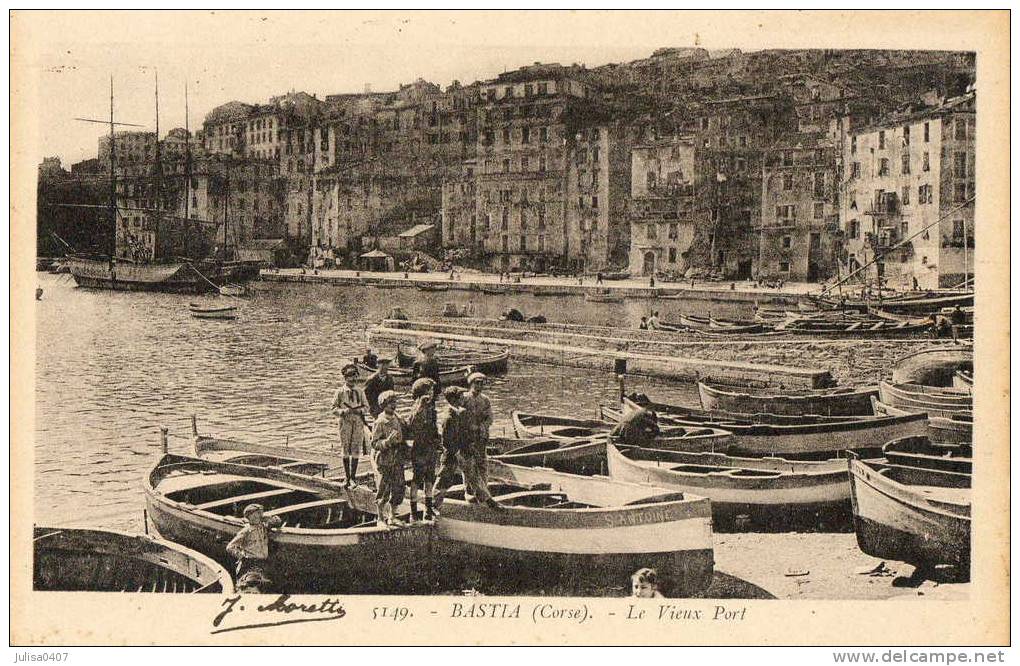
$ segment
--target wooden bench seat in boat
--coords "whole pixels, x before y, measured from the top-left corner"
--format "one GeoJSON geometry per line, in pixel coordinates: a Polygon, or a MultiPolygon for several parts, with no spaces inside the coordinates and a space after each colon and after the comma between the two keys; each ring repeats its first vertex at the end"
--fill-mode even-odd
{"type": "Polygon", "coordinates": [[[274,489],[242,495],[238,495],[225,498],[200,504],[193,506],[197,510],[202,510],[206,511],[224,506],[228,506],[239,503],[246,502],[255,502],[258,500],[293,493],[298,489],[290,488],[274,488],[274,489]]]}

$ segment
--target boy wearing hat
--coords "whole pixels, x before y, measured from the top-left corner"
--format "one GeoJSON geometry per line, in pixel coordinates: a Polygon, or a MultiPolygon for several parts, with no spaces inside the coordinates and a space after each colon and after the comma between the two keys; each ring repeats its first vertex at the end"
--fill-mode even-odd
{"type": "Polygon", "coordinates": [[[435,384],[431,379],[423,378],[415,381],[412,387],[412,397],[416,400],[413,412],[408,422],[409,433],[412,440],[411,457],[413,469],[413,476],[410,488],[410,503],[412,520],[418,520],[420,516],[418,512],[417,495],[420,488],[425,495],[425,520],[434,520],[434,515],[432,499],[433,486],[436,480],[436,470],[440,441],[434,399],[435,384]]]}
{"type": "Polygon", "coordinates": [[[333,413],[337,415],[340,441],[346,479],[345,484],[348,488],[353,485],[357,470],[359,457],[366,453],[366,431],[367,425],[366,414],[369,408],[369,404],[363,390],[357,385],[358,371],[354,364],[347,364],[342,368],[343,382],[335,393],[331,407],[333,413]]]}
{"type": "Polygon", "coordinates": [[[392,527],[401,524],[395,516],[395,509],[404,500],[405,484],[403,466],[406,455],[405,430],[406,426],[395,411],[397,395],[394,391],[386,391],[379,396],[379,403],[383,409],[374,422],[371,438],[377,490],[376,498],[378,507],[378,524],[392,527]]]}
{"type": "Polygon", "coordinates": [[[440,367],[438,361],[435,357],[435,351],[438,345],[434,340],[426,340],[419,344],[419,355],[412,367],[412,379],[427,378],[433,380],[436,393],[433,397],[438,397],[438,391],[441,383],[440,374],[440,367]]]}
{"type": "Polygon", "coordinates": [[[264,518],[262,505],[251,504],[245,507],[243,514],[246,524],[226,546],[226,552],[237,560],[236,575],[239,589],[255,587],[255,591],[270,582],[265,572],[269,554],[269,531],[279,529],[282,523],[278,516],[271,517],[268,521],[264,518]]]}
{"type": "Polygon", "coordinates": [[[493,421],[491,404],[488,398],[483,392],[484,385],[487,378],[482,372],[472,372],[468,377],[469,390],[462,399],[462,405],[464,409],[469,432],[469,438],[472,445],[470,453],[482,478],[487,479],[487,466],[486,461],[490,427],[493,421]]]}
{"type": "Polygon", "coordinates": [[[433,491],[434,496],[433,505],[435,510],[439,510],[447,490],[457,482],[459,476],[463,476],[464,488],[477,499],[495,507],[500,506],[491,498],[484,480],[480,476],[471,454],[471,440],[464,410],[461,404],[465,389],[451,385],[443,391],[448,405],[441,428],[443,450],[440,463],[440,469],[433,491]]]}
{"type": "Polygon", "coordinates": [[[384,391],[393,391],[395,387],[393,378],[388,372],[392,358],[385,355],[380,355],[377,360],[377,368],[375,372],[369,376],[364,385],[364,391],[370,413],[373,417],[377,416],[382,410],[378,403],[378,398],[384,391]]]}

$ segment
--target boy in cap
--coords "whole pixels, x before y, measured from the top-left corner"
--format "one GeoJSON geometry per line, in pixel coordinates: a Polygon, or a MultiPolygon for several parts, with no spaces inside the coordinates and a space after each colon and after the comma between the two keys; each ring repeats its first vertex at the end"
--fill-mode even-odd
{"type": "Polygon", "coordinates": [[[490,427],[493,421],[491,404],[488,398],[483,392],[485,382],[487,378],[482,372],[472,372],[468,377],[469,390],[464,396],[461,403],[464,409],[469,432],[469,438],[472,444],[470,453],[482,478],[487,479],[487,450],[490,427]]]}
{"type": "Polygon", "coordinates": [[[278,516],[271,517],[268,521],[264,518],[262,505],[251,504],[245,507],[243,514],[246,524],[226,546],[226,552],[237,560],[236,575],[239,589],[252,588],[256,591],[270,582],[265,572],[269,554],[269,531],[279,529],[282,523],[278,516]]]}
{"type": "Polygon", "coordinates": [[[414,363],[412,367],[412,379],[428,378],[434,382],[435,393],[433,397],[438,397],[438,391],[441,383],[440,374],[440,366],[435,356],[435,351],[438,345],[434,340],[426,340],[419,344],[419,356],[414,363]]]}
{"type": "Polygon", "coordinates": [[[471,493],[476,499],[494,507],[500,506],[491,498],[484,480],[480,477],[471,452],[471,443],[464,410],[461,405],[464,388],[450,386],[443,391],[448,405],[441,428],[443,449],[438,477],[433,490],[434,497],[433,504],[435,510],[439,510],[447,490],[458,481],[458,476],[462,476],[466,491],[471,493]]]}
{"type": "Polygon", "coordinates": [[[412,397],[416,400],[413,412],[408,422],[409,433],[412,440],[411,457],[413,469],[413,476],[410,489],[411,520],[418,520],[420,516],[418,511],[417,496],[419,488],[425,495],[425,520],[435,520],[432,500],[433,486],[436,480],[436,470],[440,441],[434,399],[435,384],[431,379],[423,378],[415,381],[412,387],[412,397]]]}
{"type": "Polygon", "coordinates": [[[405,489],[403,465],[406,456],[405,425],[395,411],[397,395],[394,391],[386,391],[378,397],[383,410],[376,419],[373,426],[371,438],[377,490],[378,520],[379,524],[392,527],[401,524],[395,516],[395,509],[403,501],[405,489]]]}
{"type": "Polygon", "coordinates": [[[344,381],[335,393],[331,407],[333,413],[337,415],[340,441],[345,474],[345,485],[349,487],[353,486],[357,470],[359,457],[366,453],[366,431],[367,425],[366,414],[369,408],[369,404],[363,390],[357,385],[358,377],[357,367],[353,364],[347,364],[341,369],[344,381]]]}
{"type": "Polygon", "coordinates": [[[369,376],[364,385],[364,391],[371,415],[375,418],[382,410],[378,403],[378,398],[384,391],[393,391],[395,387],[393,378],[389,373],[389,368],[392,361],[392,357],[385,355],[380,355],[377,360],[377,368],[375,372],[369,376]]]}

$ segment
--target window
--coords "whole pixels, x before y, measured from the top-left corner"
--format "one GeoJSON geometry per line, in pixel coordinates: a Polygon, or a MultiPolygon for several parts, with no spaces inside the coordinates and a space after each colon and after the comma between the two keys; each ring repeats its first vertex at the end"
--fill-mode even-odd
{"type": "Polygon", "coordinates": [[[745,172],[747,168],[747,162],[745,158],[736,158],[735,163],[735,170],[738,172],[745,172]]]}
{"type": "Polygon", "coordinates": [[[860,162],[851,162],[851,178],[860,178],[860,162]]]}
{"type": "Polygon", "coordinates": [[[859,229],[860,227],[858,219],[854,219],[849,221],[847,229],[848,233],[848,237],[853,238],[859,238],[859,229]]]}
{"type": "Polygon", "coordinates": [[[652,241],[657,239],[657,234],[656,225],[653,223],[649,223],[646,228],[646,240],[652,241]]]}
{"type": "Polygon", "coordinates": [[[886,147],[885,136],[885,131],[879,131],[879,149],[885,149],[886,147]]]}
{"type": "Polygon", "coordinates": [[[548,93],[548,84],[545,82],[540,82],[538,85],[538,93],[543,95],[548,93]]]}
{"type": "Polygon", "coordinates": [[[790,263],[786,261],[783,261],[779,263],[779,271],[784,273],[788,273],[790,269],[790,263]]]}
{"type": "Polygon", "coordinates": [[[878,176],[885,176],[889,175],[889,160],[886,158],[881,158],[879,164],[879,169],[878,176]]]}
{"type": "Polygon", "coordinates": [[[546,158],[544,157],[540,157],[539,162],[539,171],[541,172],[545,172],[546,170],[546,158]]]}
{"type": "Polygon", "coordinates": [[[522,234],[519,240],[519,247],[521,252],[527,252],[527,237],[522,234]]]}
{"type": "Polygon", "coordinates": [[[954,185],[954,203],[961,203],[967,201],[967,191],[965,182],[955,182],[954,185]]]}
{"type": "Polygon", "coordinates": [[[903,126],[902,132],[903,138],[903,145],[909,146],[910,142],[910,126],[903,126]]]}
{"type": "Polygon", "coordinates": [[[668,261],[671,263],[676,263],[677,253],[676,248],[669,248],[668,255],[668,261]]]}
{"type": "Polygon", "coordinates": [[[539,130],[539,137],[541,142],[547,142],[549,139],[548,127],[540,127],[539,130]]]}
{"type": "Polygon", "coordinates": [[[511,163],[510,159],[504,159],[503,162],[503,172],[505,173],[509,173],[510,171],[510,167],[511,163]]]}
{"type": "Polygon", "coordinates": [[[902,205],[906,206],[910,204],[910,198],[911,188],[908,186],[903,186],[901,194],[901,199],[902,205]]]}
{"type": "Polygon", "coordinates": [[[962,242],[964,237],[964,221],[960,219],[953,221],[953,240],[958,242],[962,242]]]}
{"type": "Polygon", "coordinates": [[[825,194],[825,172],[815,172],[813,186],[813,191],[815,198],[824,198],[825,194]]]}
{"type": "Polygon", "coordinates": [[[824,202],[814,202],[814,219],[824,219],[824,202]]]}
{"type": "Polygon", "coordinates": [[[957,118],[955,121],[955,140],[966,140],[967,136],[967,128],[966,119],[962,118],[957,118]]]}
{"type": "Polygon", "coordinates": [[[901,174],[910,174],[910,156],[907,152],[901,156],[901,174]]]}
{"type": "MultiPolygon", "coordinates": [[[[928,172],[930,169],[929,156],[929,152],[924,152],[922,156],[922,172],[928,172]]],[[[926,126],[927,128],[927,123],[926,126]]]]}
{"type": "Polygon", "coordinates": [[[790,220],[795,219],[795,206],[791,205],[780,205],[776,207],[776,218],[780,220],[790,220]]]}
{"type": "Polygon", "coordinates": [[[502,211],[501,230],[508,230],[509,218],[509,207],[503,207],[502,211]]]}
{"type": "Polygon", "coordinates": [[[525,144],[530,143],[530,128],[525,126],[522,130],[522,134],[521,141],[525,144]]]}
{"type": "Polygon", "coordinates": [[[521,170],[525,172],[529,170],[529,158],[525,157],[524,156],[521,160],[521,170]]]}
{"type": "Polygon", "coordinates": [[[506,145],[511,143],[511,130],[509,129],[504,129],[502,134],[503,136],[503,141],[506,145]]]}
{"type": "Polygon", "coordinates": [[[791,151],[782,151],[782,166],[793,166],[793,157],[791,151]]]}
{"type": "Polygon", "coordinates": [[[541,234],[538,238],[538,251],[540,252],[544,252],[545,250],[545,236],[541,234]]]}
{"type": "Polygon", "coordinates": [[[925,143],[928,143],[930,139],[929,128],[929,123],[925,122],[923,128],[923,135],[924,135],[923,139],[925,143]]]}
{"type": "Polygon", "coordinates": [[[649,190],[652,190],[656,188],[657,178],[656,172],[652,171],[648,171],[646,175],[646,185],[649,190]]]}
{"type": "Polygon", "coordinates": [[[596,163],[596,164],[599,162],[600,152],[598,147],[594,147],[592,150],[592,161],[596,163]]]}
{"type": "Polygon", "coordinates": [[[531,97],[534,93],[534,86],[530,84],[526,84],[524,87],[524,93],[526,97],[531,97]]]}
{"type": "Polygon", "coordinates": [[[592,196],[592,199],[591,206],[593,209],[597,209],[599,204],[597,196],[592,196]]]}
{"type": "Polygon", "coordinates": [[[584,200],[583,196],[579,195],[578,198],[577,203],[578,209],[584,209],[584,200]]]}
{"type": "Polygon", "coordinates": [[[509,250],[508,245],[509,245],[508,240],[508,236],[503,234],[502,239],[502,251],[506,254],[509,250]]]}
{"type": "Polygon", "coordinates": [[[785,249],[789,249],[792,244],[792,240],[791,236],[782,236],[782,247],[785,249]]]}
{"type": "Polygon", "coordinates": [[[738,139],[738,145],[743,148],[743,147],[747,147],[747,136],[740,136],[738,139]]]}
{"type": "Polygon", "coordinates": [[[918,204],[928,204],[932,203],[932,190],[931,185],[922,185],[918,187],[918,204]]]}
{"type": "Polygon", "coordinates": [[[793,174],[784,174],[783,179],[783,190],[792,190],[793,186],[793,174]]]}
{"type": "Polygon", "coordinates": [[[852,135],[851,140],[851,154],[856,154],[857,150],[857,137],[852,135]]]}
{"type": "Polygon", "coordinates": [[[954,155],[954,177],[966,177],[967,173],[967,154],[964,152],[956,152],[954,155]]]}

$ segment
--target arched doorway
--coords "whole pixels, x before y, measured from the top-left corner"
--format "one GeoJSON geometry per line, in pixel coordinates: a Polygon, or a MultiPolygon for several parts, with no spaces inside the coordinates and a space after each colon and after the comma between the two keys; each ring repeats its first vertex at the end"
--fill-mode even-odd
{"type": "Polygon", "coordinates": [[[653,275],[655,272],[656,255],[652,250],[645,253],[643,258],[642,275],[647,276],[653,275]]]}

